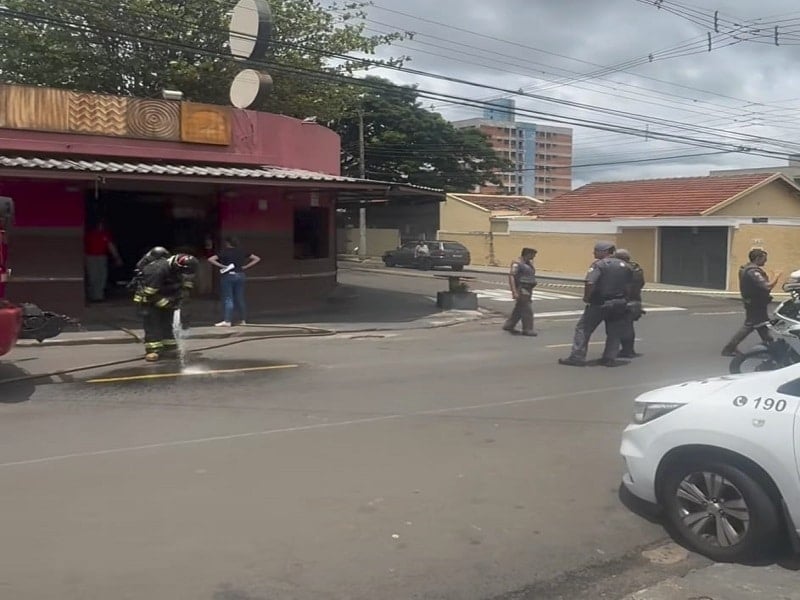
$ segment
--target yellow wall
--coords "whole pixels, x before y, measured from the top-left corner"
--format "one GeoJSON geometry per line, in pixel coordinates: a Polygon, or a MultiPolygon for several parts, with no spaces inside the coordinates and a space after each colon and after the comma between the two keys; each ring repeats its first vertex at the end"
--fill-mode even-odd
{"type": "Polygon", "coordinates": [[[439,230],[439,239],[462,243],[469,251],[471,256],[471,264],[479,266],[497,266],[492,261],[492,236],[488,234],[470,234],[457,232],[443,231],[439,230]]]}
{"type": "MultiPolygon", "coordinates": [[[[367,228],[367,256],[374,257],[381,257],[385,251],[395,249],[399,246],[401,238],[399,230],[395,229],[383,229],[367,228]]],[[[360,231],[357,227],[356,228],[340,229],[337,231],[338,249],[338,253],[351,254],[355,254],[355,248],[360,244],[360,231]]]]}
{"type": "Polygon", "coordinates": [[[798,241],[800,234],[800,226],[790,226],[759,224],[743,225],[733,231],[729,266],[730,270],[730,290],[738,290],[738,268],[748,262],[748,253],[754,247],[762,247],[769,253],[768,262],[765,268],[771,278],[779,271],[783,271],[783,277],[775,290],[780,291],[780,286],[788,274],[795,270],[800,269],[800,245],[798,241]]]}
{"type": "Polygon", "coordinates": [[[635,262],[639,263],[643,270],[647,281],[656,281],[657,270],[656,265],[656,254],[655,250],[656,238],[656,228],[650,228],[648,229],[623,229],[622,233],[618,236],[618,243],[619,247],[627,249],[631,254],[632,258],[635,262]]]}
{"type": "Polygon", "coordinates": [[[481,209],[465,203],[448,196],[446,201],[440,204],[440,231],[471,233],[479,232],[484,233],[489,232],[490,228],[490,213],[481,209]]]}
{"type": "Polygon", "coordinates": [[[715,216],[755,216],[778,217],[800,217],[800,193],[791,189],[788,185],[780,181],[776,181],[756,191],[743,197],[732,204],[712,214],[715,216]]]}
{"type": "Polygon", "coordinates": [[[501,265],[508,265],[519,255],[522,248],[527,246],[537,249],[536,265],[539,270],[569,275],[584,275],[593,260],[593,246],[600,239],[616,242],[616,237],[612,235],[553,233],[513,233],[506,235],[494,235],[494,254],[496,262],[501,265]]]}

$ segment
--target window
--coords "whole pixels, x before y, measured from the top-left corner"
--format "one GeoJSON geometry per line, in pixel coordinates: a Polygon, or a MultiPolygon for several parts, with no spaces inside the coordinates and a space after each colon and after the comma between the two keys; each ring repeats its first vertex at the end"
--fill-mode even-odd
{"type": "Polygon", "coordinates": [[[328,258],[330,253],[329,242],[329,209],[324,207],[314,207],[310,208],[296,209],[294,215],[294,258],[300,260],[328,258]]]}

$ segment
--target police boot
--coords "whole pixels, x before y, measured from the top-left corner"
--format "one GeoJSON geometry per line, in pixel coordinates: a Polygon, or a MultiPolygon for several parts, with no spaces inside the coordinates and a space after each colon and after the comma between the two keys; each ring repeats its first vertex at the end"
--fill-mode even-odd
{"type": "Polygon", "coordinates": [[[736,357],[739,353],[737,349],[739,344],[752,332],[751,328],[747,326],[743,326],[733,337],[725,346],[722,350],[721,355],[727,357],[736,357]]]}

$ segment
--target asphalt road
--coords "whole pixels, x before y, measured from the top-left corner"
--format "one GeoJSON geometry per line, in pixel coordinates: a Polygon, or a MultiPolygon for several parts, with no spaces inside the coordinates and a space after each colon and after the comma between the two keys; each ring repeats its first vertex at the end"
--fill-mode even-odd
{"type": "MultiPolygon", "coordinates": [[[[575,316],[540,317],[538,338],[518,338],[499,331],[500,316],[453,328],[295,340],[256,341],[191,356],[196,375],[177,376],[177,370],[135,365],[89,371],[14,390],[0,383],[0,442],[0,526],[5,542],[0,549],[0,597],[18,600],[115,598],[240,600],[309,599],[475,599],[615,598],[702,562],[693,555],[666,566],[641,554],[668,541],[662,528],[627,510],[617,496],[622,467],[617,445],[637,394],[667,383],[724,373],[727,365],[717,352],[741,318],[727,300],[688,299],[686,310],[653,313],[641,322],[639,348],[646,356],[621,369],[559,367],[555,360],[567,351],[575,316]]],[[[62,367],[130,356],[130,347],[29,349],[15,354],[20,370],[45,359],[62,367]]],[[[424,297],[443,283],[419,278],[353,272],[343,275],[353,285],[387,287],[424,297]]],[[[562,297],[538,303],[539,312],[569,311],[579,303],[562,297]]],[[[503,313],[511,304],[487,297],[484,304],[503,313]]]]}

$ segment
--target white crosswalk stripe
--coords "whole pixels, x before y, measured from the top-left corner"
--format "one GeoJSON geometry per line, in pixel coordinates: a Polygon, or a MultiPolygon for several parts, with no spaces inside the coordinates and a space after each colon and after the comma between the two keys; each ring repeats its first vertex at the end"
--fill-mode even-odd
{"type": "MultiPolygon", "coordinates": [[[[505,288],[497,288],[499,289],[479,290],[473,290],[479,298],[488,299],[500,302],[513,302],[510,291],[505,288]]],[[[574,300],[578,298],[576,295],[565,294],[554,292],[534,290],[533,295],[533,300],[557,300],[570,299],[574,300]]]]}

